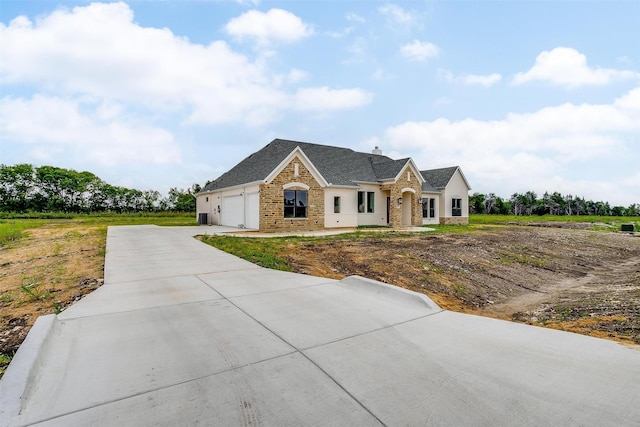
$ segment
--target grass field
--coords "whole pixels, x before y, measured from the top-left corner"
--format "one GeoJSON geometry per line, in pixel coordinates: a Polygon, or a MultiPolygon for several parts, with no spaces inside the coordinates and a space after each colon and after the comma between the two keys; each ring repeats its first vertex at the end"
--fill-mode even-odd
{"type": "Polygon", "coordinates": [[[96,226],[105,228],[111,225],[125,225],[148,224],[168,226],[191,225],[197,225],[194,213],[169,213],[121,214],[106,214],[86,215],[57,213],[48,213],[44,214],[34,213],[19,214],[3,213],[0,216],[0,249],[10,245],[27,236],[26,230],[47,226],[58,226],[62,227],[69,226],[96,226]]]}
{"type": "Polygon", "coordinates": [[[616,227],[618,231],[621,224],[630,223],[634,223],[636,227],[640,226],[640,217],[603,216],[584,215],[576,216],[559,216],[555,215],[531,216],[499,215],[472,214],[470,217],[470,224],[474,225],[483,224],[497,224],[520,223],[533,223],[556,222],[591,223],[595,224],[595,228],[600,224],[616,227]]]}

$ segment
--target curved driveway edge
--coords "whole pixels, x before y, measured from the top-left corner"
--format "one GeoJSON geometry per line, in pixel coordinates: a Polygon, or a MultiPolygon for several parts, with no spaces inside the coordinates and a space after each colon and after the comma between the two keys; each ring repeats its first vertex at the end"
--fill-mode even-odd
{"type": "Polygon", "coordinates": [[[53,319],[46,336],[28,336],[35,345],[21,348],[0,383],[0,425],[84,426],[89,425],[319,425],[634,425],[640,418],[640,352],[604,340],[492,319],[443,311],[425,296],[355,276],[340,281],[263,269],[191,238],[199,231],[216,232],[215,228],[167,228],[152,226],[109,227],[103,286],[53,319]]]}

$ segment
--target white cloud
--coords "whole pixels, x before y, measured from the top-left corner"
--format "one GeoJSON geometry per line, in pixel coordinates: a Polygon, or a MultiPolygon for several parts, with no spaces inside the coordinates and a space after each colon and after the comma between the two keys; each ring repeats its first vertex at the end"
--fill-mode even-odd
{"type": "Polygon", "coordinates": [[[502,76],[497,73],[486,75],[481,75],[467,74],[455,75],[449,71],[445,70],[438,70],[438,77],[443,80],[449,83],[460,83],[468,85],[479,85],[487,87],[491,86],[498,83],[502,80],[502,76]]]}
{"type": "Polygon", "coordinates": [[[401,47],[400,51],[401,51],[402,56],[412,61],[424,62],[430,59],[438,56],[439,52],[439,48],[434,44],[427,42],[423,42],[418,40],[414,40],[414,41],[401,47]]]}
{"type": "Polygon", "coordinates": [[[293,68],[295,69],[291,69],[287,77],[288,82],[292,84],[298,83],[304,80],[308,77],[308,73],[305,71],[297,69],[293,68]]]}
{"type": "Polygon", "coordinates": [[[241,40],[246,38],[253,39],[261,45],[267,45],[275,42],[288,43],[294,42],[314,34],[311,26],[292,13],[282,9],[272,9],[265,13],[255,10],[251,10],[238,17],[231,19],[225,27],[227,33],[241,40]]]}
{"type": "Polygon", "coordinates": [[[351,12],[346,15],[347,22],[348,21],[353,22],[362,23],[366,22],[365,18],[355,13],[351,12]]]}
{"type": "Polygon", "coordinates": [[[389,3],[382,6],[378,7],[378,12],[389,19],[390,23],[397,25],[410,26],[415,22],[415,18],[413,14],[404,10],[403,8],[394,4],[389,3]]]}
{"type": "Polygon", "coordinates": [[[544,51],[538,55],[532,68],[526,72],[517,73],[512,80],[513,84],[518,85],[534,81],[542,81],[573,88],[586,85],[606,85],[616,80],[633,78],[640,79],[640,73],[631,71],[600,68],[593,68],[589,66],[585,55],[572,48],[558,47],[548,51],[544,51]]]}
{"type": "MultiPolygon", "coordinates": [[[[493,191],[506,197],[513,192],[528,190],[577,192],[581,187],[577,185],[571,189],[571,183],[580,181],[565,174],[588,162],[602,162],[602,168],[592,171],[593,178],[584,182],[611,181],[610,173],[626,175],[624,171],[619,170],[619,159],[633,156],[633,151],[640,142],[640,86],[609,104],[601,105],[582,105],[566,104],[545,108],[529,114],[510,114],[501,120],[487,121],[468,119],[453,122],[443,118],[421,122],[407,122],[387,129],[383,145],[396,152],[411,156],[423,167],[437,167],[457,164],[462,166],[468,177],[473,177],[472,187],[481,183],[485,191],[493,191]],[[563,188],[552,185],[559,180],[564,180],[568,183],[563,188]],[[604,164],[609,164],[613,171],[605,172],[604,164]]],[[[637,198],[640,194],[639,183],[625,189],[637,198]]],[[[627,172],[626,177],[638,172],[635,169],[627,172]]],[[[606,201],[612,199],[598,193],[606,201]]]]}
{"type": "Polygon", "coordinates": [[[298,90],[295,96],[294,103],[297,110],[312,110],[316,111],[335,110],[358,107],[372,103],[373,95],[359,88],[351,89],[333,89],[326,87],[319,87],[315,88],[302,88],[298,90]]]}
{"type": "Polygon", "coordinates": [[[392,74],[391,74],[380,68],[379,68],[372,74],[371,78],[372,80],[381,81],[390,80],[395,78],[396,77],[392,74]]]}
{"type": "Polygon", "coordinates": [[[472,74],[459,76],[465,84],[478,84],[487,87],[497,83],[501,81],[502,77],[499,73],[493,73],[489,75],[474,75],[472,74]]]}
{"type": "MultiPolygon", "coordinates": [[[[295,108],[290,102],[292,95],[280,87],[279,83],[295,84],[304,78],[304,73],[294,69],[286,78],[280,78],[270,70],[264,56],[254,60],[235,52],[224,41],[214,41],[207,45],[196,44],[165,29],[143,27],[135,23],[132,10],[124,2],[107,4],[97,3],[71,9],[59,9],[33,22],[25,17],[18,17],[8,25],[0,24],[0,37],[3,41],[0,53],[0,77],[4,85],[27,84],[42,92],[64,97],[87,97],[115,104],[121,103],[135,109],[150,112],[157,118],[169,115],[188,124],[211,124],[237,122],[259,125],[275,120],[284,111],[295,108]]],[[[309,34],[310,29],[289,12],[273,10],[259,16],[264,20],[256,24],[254,36],[289,41],[309,34]]],[[[237,21],[239,34],[242,21],[237,21]]]]}
{"type": "Polygon", "coordinates": [[[163,129],[152,126],[134,117],[126,117],[119,106],[85,102],[75,99],[67,99],[37,95],[30,99],[5,97],[0,100],[0,133],[6,139],[29,146],[31,157],[42,162],[62,155],[68,158],[82,159],[103,165],[113,165],[127,163],[145,163],[162,164],[179,162],[182,155],[171,133],[163,129]]]}
{"type": "Polygon", "coordinates": [[[351,64],[361,62],[363,61],[367,53],[368,45],[366,40],[362,37],[355,37],[352,43],[345,48],[349,55],[348,59],[344,61],[344,63],[351,64]]]}
{"type": "Polygon", "coordinates": [[[145,28],[133,23],[133,13],[125,3],[94,4],[84,7],[78,7],[71,10],[59,10],[33,23],[22,17],[15,20],[8,26],[0,26],[3,43],[0,74],[6,83],[32,83],[57,94],[87,95],[104,99],[118,100],[142,107],[186,114],[190,120],[211,123],[235,120],[266,104],[277,105],[283,95],[268,86],[268,74],[262,65],[234,52],[223,42],[217,41],[206,46],[193,44],[165,29],[145,28]]]}
{"type": "Polygon", "coordinates": [[[329,37],[336,38],[342,38],[352,33],[354,29],[353,27],[347,27],[343,29],[336,31],[330,31],[326,33],[329,37]]]}

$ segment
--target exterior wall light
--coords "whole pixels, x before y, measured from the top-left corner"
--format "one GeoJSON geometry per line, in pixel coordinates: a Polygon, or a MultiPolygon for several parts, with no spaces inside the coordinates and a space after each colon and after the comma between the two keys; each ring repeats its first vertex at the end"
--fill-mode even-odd
{"type": "Polygon", "coordinates": [[[403,200],[403,198],[401,197],[397,199],[397,203],[400,204],[402,204],[403,200]]]}

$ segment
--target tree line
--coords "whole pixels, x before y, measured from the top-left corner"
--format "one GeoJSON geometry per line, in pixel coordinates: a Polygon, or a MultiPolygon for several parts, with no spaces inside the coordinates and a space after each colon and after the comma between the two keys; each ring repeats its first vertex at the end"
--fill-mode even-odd
{"type": "Polygon", "coordinates": [[[487,194],[475,193],[469,197],[469,205],[470,213],[486,214],[521,215],[585,215],[608,216],[640,216],[640,204],[634,203],[627,207],[621,206],[611,206],[608,202],[587,200],[579,196],[563,195],[557,191],[552,193],[546,192],[540,199],[534,191],[528,191],[524,193],[515,193],[508,199],[504,199],[492,193],[487,194]]]}
{"type": "MultiPolygon", "coordinates": [[[[83,172],[51,166],[35,167],[29,164],[20,164],[12,166],[0,165],[0,212],[49,212],[90,213],[111,212],[122,213],[170,211],[195,212],[196,204],[195,194],[202,188],[197,184],[193,184],[189,189],[171,188],[165,198],[156,190],[144,191],[111,185],[90,172],[83,172]]],[[[514,193],[508,200],[492,194],[475,193],[469,197],[469,213],[515,215],[588,215],[611,216],[640,216],[640,204],[635,203],[627,207],[619,206],[610,206],[609,202],[587,200],[578,196],[564,195],[558,192],[546,193],[540,198],[532,190],[524,193],[514,193]]]]}
{"type": "Polygon", "coordinates": [[[195,184],[189,189],[171,188],[165,198],[158,191],[150,190],[144,191],[111,185],[90,172],[78,172],[73,170],[50,166],[35,167],[29,164],[19,164],[14,166],[0,165],[0,212],[45,212],[90,213],[112,212],[123,213],[173,211],[195,212],[196,201],[194,194],[200,191],[200,186],[195,184]]]}

